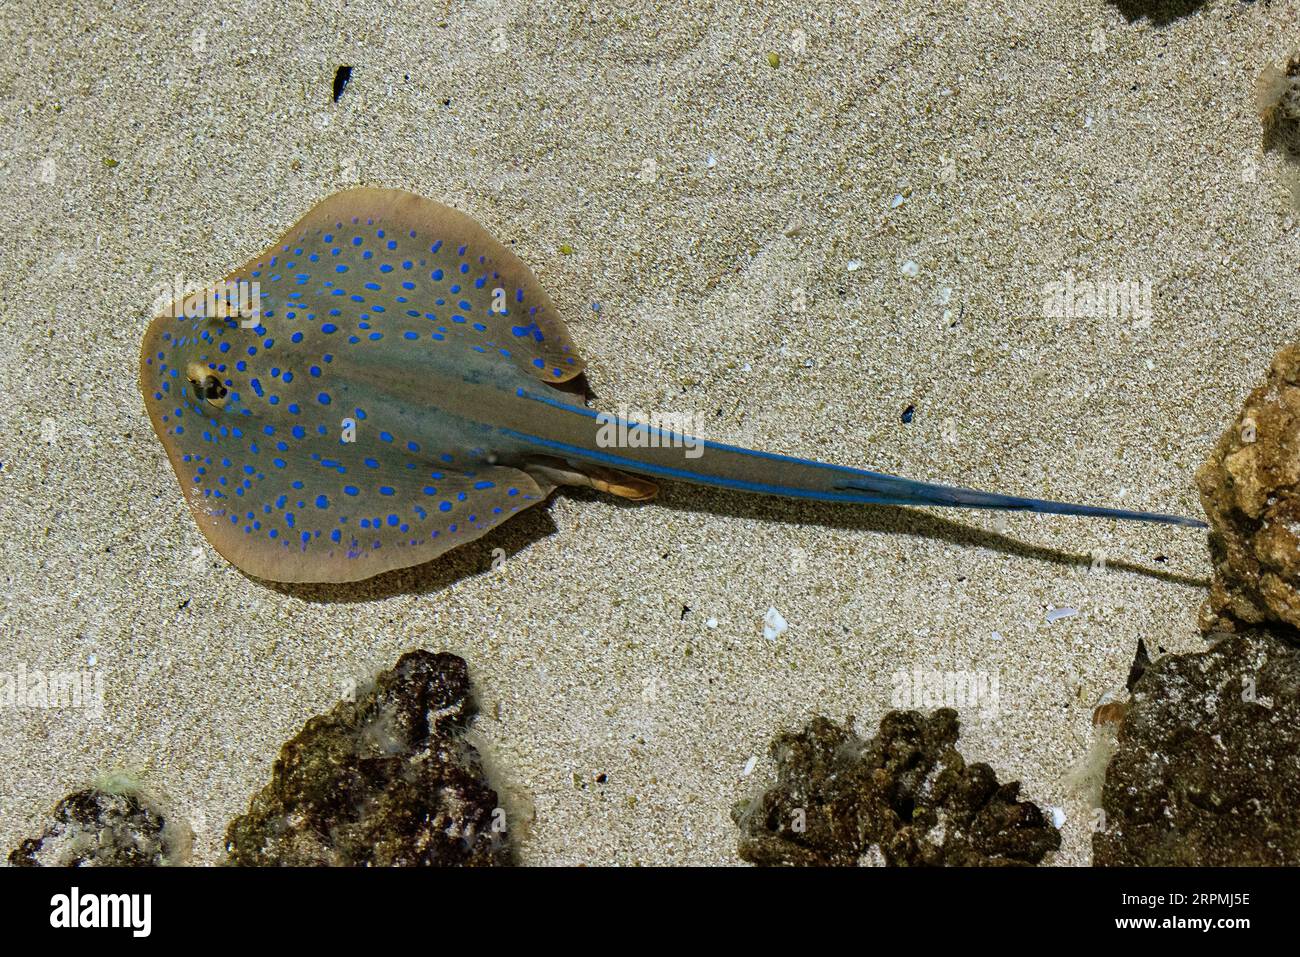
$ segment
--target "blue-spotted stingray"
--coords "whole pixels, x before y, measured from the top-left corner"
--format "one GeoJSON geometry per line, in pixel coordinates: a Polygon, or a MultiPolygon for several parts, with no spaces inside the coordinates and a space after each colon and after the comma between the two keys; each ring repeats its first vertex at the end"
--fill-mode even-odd
{"type": "MultiPolygon", "coordinates": [[[[338,193],[316,206],[275,243],[217,284],[218,295],[189,297],[153,319],[143,341],[139,381],[149,415],[202,533],[222,556],[250,575],[279,582],[346,582],[425,562],[479,537],[563,485],[584,485],[637,501],[654,496],[660,478],[756,493],[845,503],[949,506],[1017,510],[1202,526],[1196,519],[981,492],[665,434],[614,446],[600,439],[612,417],[592,411],[571,387],[585,365],[552,301],[524,263],[469,217],[448,207],[403,191],[362,188],[338,193]]],[[[650,426],[621,422],[625,436],[650,426]]]]}

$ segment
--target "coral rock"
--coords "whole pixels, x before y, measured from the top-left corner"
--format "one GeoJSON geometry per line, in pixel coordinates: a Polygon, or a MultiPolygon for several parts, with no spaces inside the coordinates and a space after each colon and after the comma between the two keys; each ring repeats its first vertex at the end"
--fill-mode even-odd
{"type": "Polygon", "coordinates": [[[226,837],[230,863],[242,865],[471,866],[512,864],[513,857],[496,794],[485,779],[478,753],[465,739],[466,725],[475,712],[466,663],[458,656],[418,651],[406,654],[353,701],[340,703],[328,714],[311,719],[297,736],[284,745],[273,769],[271,782],[251,800],[249,812],[231,822],[226,837]]]}
{"type": "Polygon", "coordinates": [[[1300,652],[1264,631],[1212,635],[1215,644],[1204,652],[1167,656],[1149,667],[1136,685],[1118,737],[1118,749],[1107,770],[1102,795],[1104,827],[1093,835],[1094,865],[1185,866],[1300,865],[1300,725],[1300,652]]]}
{"type": "Polygon", "coordinates": [[[1268,66],[1262,73],[1256,85],[1256,103],[1264,130],[1264,149],[1281,149],[1293,158],[1300,156],[1300,57],[1292,57],[1283,68],[1268,66]]]}
{"type": "Polygon", "coordinates": [[[1209,461],[1198,470],[1197,481],[1204,507],[1212,527],[1210,545],[1215,571],[1210,596],[1200,612],[1203,631],[1231,631],[1275,621],[1300,628],[1300,346],[1284,347],[1273,362],[1265,383],[1250,395],[1238,420],[1220,439],[1209,461]]]}
{"type": "Polygon", "coordinates": [[[879,735],[867,742],[825,718],[817,717],[801,732],[780,734],[770,748],[778,769],[777,785],[754,800],[738,804],[731,815],[743,832],[738,852],[743,859],[762,865],[1031,865],[1060,846],[1060,834],[1033,804],[1017,800],[1019,782],[999,784],[991,767],[982,763],[967,765],[955,746],[960,730],[955,710],[941,709],[927,716],[913,711],[888,713],[881,722],[879,735]]]}
{"type": "Polygon", "coordinates": [[[40,837],[28,839],[10,853],[8,860],[12,866],[118,866],[146,867],[180,863],[188,856],[191,837],[187,826],[172,827],[151,799],[131,787],[109,789],[89,788],[68,794],[54,808],[52,821],[40,837]]]}

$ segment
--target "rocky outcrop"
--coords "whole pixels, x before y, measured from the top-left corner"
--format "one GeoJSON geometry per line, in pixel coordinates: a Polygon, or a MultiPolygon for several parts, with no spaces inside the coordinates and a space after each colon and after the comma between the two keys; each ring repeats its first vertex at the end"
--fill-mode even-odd
{"type": "Polygon", "coordinates": [[[1133,689],[1132,698],[1119,729],[1117,750],[1108,767],[1102,793],[1103,822],[1092,841],[1095,865],[1177,866],[1300,865],[1300,736],[1300,651],[1264,631],[1211,635],[1212,648],[1199,653],[1165,656],[1148,667],[1133,689]]]}
{"type": "Polygon", "coordinates": [[[14,866],[78,866],[148,867],[183,863],[188,857],[191,840],[189,828],[170,820],[154,801],[132,785],[120,782],[76,791],[66,796],[55,806],[49,823],[40,836],[25,840],[8,855],[8,862],[14,866]]]}
{"type": "Polygon", "coordinates": [[[967,764],[955,747],[960,732],[956,711],[943,708],[927,716],[913,711],[890,711],[881,722],[879,734],[867,742],[822,716],[814,719],[802,732],[779,734],[770,749],[777,766],[777,784],[757,798],[737,805],[732,815],[742,832],[739,850],[741,858],[760,865],[1033,865],[1060,846],[1060,835],[1034,804],[1018,800],[1019,782],[1000,784],[987,763],[967,764]]]}
{"type": "Polygon", "coordinates": [[[1290,629],[1300,628],[1300,345],[1285,347],[1274,359],[1264,384],[1250,394],[1239,417],[1219,440],[1208,462],[1198,470],[1197,481],[1212,530],[1209,541],[1215,570],[1210,595],[1201,610],[1201,626],[1206,633],[1279,623],[1290,629]]]}
{"type": "Polygon", "coordinates": [[[297,736],[284,745],[274,765],[270,783],[252,800],[248,813],[231,822],[226,837],[230,863],[241,865],[432,866],[506,865],[514,862],[504,811],[484,774],[478,753],[465,739],[466,725],[475,712],[466,663],[458,656],[418,651],[404,655],[392,670],[383,673],[352,702],[342,702],[328,714],[311,719],[297,736]]]}

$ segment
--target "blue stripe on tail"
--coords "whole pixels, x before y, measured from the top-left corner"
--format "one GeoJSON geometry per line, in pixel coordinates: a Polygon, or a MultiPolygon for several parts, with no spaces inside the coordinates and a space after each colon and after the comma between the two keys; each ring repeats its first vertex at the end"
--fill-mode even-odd
{"type": "MultiPolygon", "coordinates": [[[[750,481],[644,462],[627,456],[586,448],[506,429],[500,433],[521,441],[550,450],[566,457],[592,461],[633,472],[749,492],[820,501],[890,505],[924,505],[1009,510],[1142,521],[1198,528],[1209,527],[1201,520],[1168,514],[1116,509],[997,494],[910,479],[699,439],[631,422],[629,426],[663,437],[664,444],[681,445],[688,438],[708,449],[823,470],[845,476],[826,491],[750,481]]],[[[520,388],[517,395],[596,420],[602,413],[520,388]]]]}

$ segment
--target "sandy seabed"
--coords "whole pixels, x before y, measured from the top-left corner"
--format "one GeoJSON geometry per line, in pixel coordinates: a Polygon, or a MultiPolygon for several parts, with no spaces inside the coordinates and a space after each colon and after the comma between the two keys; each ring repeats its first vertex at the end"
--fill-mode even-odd
{"type": "Polygon", "coordinates": [[[433,564],[351,587],[274,588],[247,578],[212,552],[189,517],[136,389],[137,352],[157,287],[180,276],[207,283],[259,250],[321,198],[355,183],[407,188],[470,213],[531,265],[568,320],[602,407],[699,413],[713,439],[921,478],[1062,500],[1200,514],[1191,475],[1294,325],[1300,240],[1281,194],[1281,161],[1262,151],[1251,89],[1263,68],[1294,53],[1298,3],[1214,0],[1171,22],[1131,21],[1108,2],[760,4],[300,2],[284,5],[170,3],[8,4],[0,12],[0,559],[0,672],[88,670],[103,684],[103,710],[0,708],[0,848],[31,835],[60,796],[109,772],[131,774],[192,825],[197,863],[219,861],[225,824],[266,781],[280,744],[343,692],[413,648],[453,651],[469,660],[483,710],[474,730],[515,819],[524,863],[735,863],[732,803],[772,777],[766,744],[777,730],[821,712],[871,733],[895,700],[898,672],[933,669],[996,678],[997,707],[965,711],[961,750],[1065,816],[1058,864],[1088,863],[1091,809],[1064,781],[1091,741],[1090,715],[1102,694],[1123,686],[1139,636],[1154,653],[1200,648],[1194,617],[1209,574],[1203,531],[1070,518],[791,503],[678,485],[642,507],[572,492],[433,564]],[[1150,288],[1150,315],[1045,316],[1045,290],[1063,278],[1150,288]],[[762,634],[769,606],[790,624],[776,640],[762,634]],[[355,68],[337,104],[330,95],[339,64],[355,68]]]}

